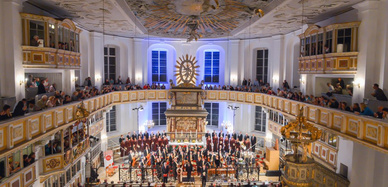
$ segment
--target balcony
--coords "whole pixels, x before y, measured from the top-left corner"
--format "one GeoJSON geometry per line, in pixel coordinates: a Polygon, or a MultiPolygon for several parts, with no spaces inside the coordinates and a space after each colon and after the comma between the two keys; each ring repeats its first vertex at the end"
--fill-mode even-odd
{"type": "Polygon", "coordinates": [[[26,46],[22,46],[23,56],[23,68],[49,68],[72,69],[80,69],[80,53],[59,49],[43,47],[26,46]]]}
{"type": "Polygon", "coordinates": [[[332,53],[313,56],[301,57],[299,59],[299,68],[298,70],[300,74],[355,74],[357,70],[357,60],[358,52],[345,52],[341,53],[332,53]]]}

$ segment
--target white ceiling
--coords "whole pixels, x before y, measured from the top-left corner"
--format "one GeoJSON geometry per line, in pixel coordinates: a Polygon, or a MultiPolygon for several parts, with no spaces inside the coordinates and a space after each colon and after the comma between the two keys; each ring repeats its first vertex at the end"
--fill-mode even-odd
{"type": "Polygon", "coordinates": [[[302,12],[304,16],[304,22],[307,23],[320,21],[350,9],[353,5],[363,0],[250,0],[219,0],[220,5],[218,9],[205,9],[204,4],[216,5],[214,0],[29,0],[26,2],[60,18],[70,18],[85,30],[103,32],[107,34],[129,37],[154,37],[185,38],[187,31],[183,29],[185,25],[178,21],[180,17],[187,17],[189,14],[211,16],[216,15],[221,15],[228,18],[217,20],[219,25],[233,23],[235,24],[227,29],[223,27],[211,29],[203,29],[204,38],[247,38],[248,36],[252,38],[269,36],[288,33],[297,30],[301,28],[302,12]],[[265,14],[261,19],[254,15],[251,20],[250,11],[256,8],[264,9],[265,14]],[[167,15],[171,17],[161,16],[155,7],[159,7],[164,8],[163,11],[168,11],[167,15]],[[237,5],[246,6],[239,9],[231,8],[227,5],[237,5]],[[162,23],[159,27],[151,26],[157,24],[158,19],[162,23]],[[227,17],[228,13],[236,15],[227,17]],[[162,4],[155,6],[155,2],[162,4]],[[150,24],[151,21],[156,22],[150,24]]]}

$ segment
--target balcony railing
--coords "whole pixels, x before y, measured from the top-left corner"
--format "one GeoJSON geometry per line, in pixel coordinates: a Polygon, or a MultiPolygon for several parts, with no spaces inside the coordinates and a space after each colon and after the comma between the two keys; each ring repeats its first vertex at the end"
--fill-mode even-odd
{"type": "Polygon", "coordinates": [[[80,53],[59,49],[44,47],[22,46],[23,54],[23,68],[50,68],[71,69],[80,69],[80,53]]]}
{"type": "Polygon", "coordinates": [[[299,59],[299,73],[306,74],[312,73],[317,74],[355,74],[357,70],[357,60],[358,52],[345,52],[343,53],[332,53],[313,56],[301,57],[299,59]]]}
{"type": "MultiPolygon", "coordinates": [[[[378,119],[359,115],[334,109],[326,108],[306,103],[291,100],[275,96],[260,93],[228,91],[207,90],[207,100],[214,101],[223,101],[236,102],[266,107],[279,112],[286,116],[295,117],[299,114],[300,108],[303,108],[304,114],[309,122],[331,133],[347,138],[384,153],[388,154],[388,123],[378,119]]],[[[1,122],[0,127],[0,157],[4,157],[28,145],[36,142],[74,124],[75,120],[75,111],[81,102],[74,102],[67,105],[57,107],[1,122]]],[[[106,109],[114,104],[119,104],[135,102],[154,101],[167,101],[168,90],[137,90],[135,91],[118,91],[94,97],[83,101],[86,107],[92,114],[106,109]]]]}

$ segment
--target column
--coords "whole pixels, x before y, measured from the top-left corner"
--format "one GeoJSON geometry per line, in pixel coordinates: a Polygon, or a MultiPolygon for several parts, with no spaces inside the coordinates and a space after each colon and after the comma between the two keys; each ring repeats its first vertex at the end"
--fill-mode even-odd
{"type": "Polygon", "coordinates": [[[131,81],[132,83],[137,84],[143,85],[147,80],[147,69],[144,69],[144,67],[147,67],[148,49],[144,50],[143,43],[144,40],[142,39],[135,38],[134,41],[134,46],[136,46],[134,50],[135,58],[134,64],[135,70],[135,80],[131,81]]]}
{"type": "MultiPolygon", "coordinates": [[[[104,81],[104,49],[102,35],[101,33],[94,32],[90,32],[89,36],[90,42],[90,56],[89,60],[90,64],[90,75],[92,79],[92,84],[97,87],[100,88],[104,81]]],[[[81,82],[82,84],[82,80],[81,78],[81,82]]]]}
{"type": "MultiPolygon", "coordinates": [[[[63,91],[69,95],[71,95],[75,90],[75,70],[66,70],[68,69],[64,70],[64,78],[63,91]]],[[[79,81],[82,83],[83,83],[83,80],[79,81]]]]}
{"type": "Polygon", "coordinates": [[[2,35],[3,53],[4,58],[3,58],[0,66],[1,72],[0,80],[1,82],[1,96],[7,97],[11,97],[15,96],[17,101],[22,99],[25,95],[24,86],[26,85],[23,83],[25,79],[24,74],[24,69],[22,63],[22,52],[21,48],[22,42],[22,26],[21,22],[20,13],[22,9],[22,0],[4,0],[1,5],[0,11],[1,17],[2,35]]]}
{"type": "Polygon", "coordinates": [[[271,86],[273,90],[275,90],[280,87],[281,87],[281,83],[280,82],[284,79],[283,68],[284,64],[283,60],[284,50],[284,36],[282,35],[277,35],[272,37],[273,41],[273,50],[269,51],[269,55],[270,57],[268,66],[269,68],[268,72],[269,80],[271,86]]]}
{"type": "Polygon", "coordinates": [[[381,28],[378,27],[379,23],[378,19],[381,15],[379,14],[378,9],[380,2],[378,1],[364,1],[352,7],[358,10],[358,15],[361,22],[359,29],[358,48],[359,53],[358,58],[357,69],[357,73],[355,76],[355,81],[360,82],[360,89],[358,86],[354,86],[353,95],[353,103],[358,102],[356,103],[362,102],[363,98],[372,98],[371,93],[375,90],[371,89],[374,83],[379,83],[380,62],[377,61],[376,55],[377,47],[376,43],[380,40],[380,36],[377,31],[381,28]]]}
{"type": "Polygon", "coordinates": [[[239,64],[240,62],[243,63],[243,61],[240,61],[240,56],[241,53],[239,53],[240,40],[232,40],[230,41],[229,41],[227,45],[228,45],[226,55],[227,55],[227,59],[225,67],[225,71],[230,73],[225,73],[225,84],[232,85],[237,85],[238,83],[238,77],[239,71],[238,73],[239,64]]]}

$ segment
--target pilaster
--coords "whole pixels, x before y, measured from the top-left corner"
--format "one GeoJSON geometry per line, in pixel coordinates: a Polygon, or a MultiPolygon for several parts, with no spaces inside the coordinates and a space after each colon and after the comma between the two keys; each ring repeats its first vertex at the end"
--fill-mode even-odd
{"type": "Polygon", "coordinates": [[[4,58],[2,59],[1,66],[2,71],[0,76],[1,86],[1,96],[10,97],[15,96],[16,100],[20,100],[25,96],[24,85],[19,83],[24,81],[24,69],[22,63],[22,53],[21,49],[22,41],[22,26],[21,22],[20,13],[22,9],[23,0],[4,0],[1,4],[1,13],[2,36],[3,54],[4,58]]]}
{"type": "Polygon", "coordinates": [[[373,91],[372,87],[374,83],[379,83],[379,69],[380,67],[376,57],[377,46],[376,43],[378,43],[379,37],[377,33],[379,29],[378,27],[379,23],[377,18],[380,16],[378,12],[378,8],[380,3],[379,1],[364,1],[352,7],[358,10],[359,19],[361,23],[359,27],[358,50],[359,51],[357,67],[357,73],[355,76],[355,80],[361,83],[359,89],[356,85],[354,88],[353,99],[353,103],[362,102],[363,98],[372,98],[371,94],[373,91]]]}

